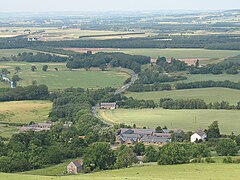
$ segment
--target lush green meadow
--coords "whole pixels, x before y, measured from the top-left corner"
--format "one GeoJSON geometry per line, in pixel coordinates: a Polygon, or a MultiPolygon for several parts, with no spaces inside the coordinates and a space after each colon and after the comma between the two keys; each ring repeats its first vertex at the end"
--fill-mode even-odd
{"type": "Polygon", "coordinates": [[[0,124],[1,122],[8,123],[28,123],[32,121],[37,122],[42,122],[47,120],[48,114],[49,113],[51,109],[52,103],[48,101],[13,101],[9,102],[1,102],[0,105],[0,124]]]}
{"type": "Polygon", "coordinates": [[[236,105],[240,100],[240,92],[239,90],[224,88],[202,88],[198,89],[190,89],[178,90],[164,91],[144,92],[129,92],[125,95],[128,97],[132,97],[136,99],[153,100],[157,103],[159,103],[159,100],[162,98],[183,99],[202,99],[206,102],[215,102],[226,101],[234,105],[236,105]]]}
{"type": "Polygon", "coordinates": [[[10,102],[1,102],[0,105],[0,136],[6,137],[10,137],[10,136],[18,131],[17,127],[13,125],[14,123],[21,124],[28,123],[32,121],[37,122],[44,122],[48,119],[48,115],[51,109],[52,105],[52,103],[48,101],[14,101],[10,102]]]}
{"type": "Polygon", "coordinates": [[[197,129],[202,128],[202,129],[206,128],[214,121],[218,121],[220,128],[221,132],[229,134],[232,132],[239,134],[240,132],[240,111],[236,110],[177,110],[155,109],[118,109],[116,110],[101,110],[98,112],[100,117],[104,118],[103,119],[112,123],[124,123],[128,125],[136,124],[138,128],[139,127],[144,127],[155,128],[158,126],[166,126],[171,129],[176,129],[180,128],[186,131],[194,131],[197,129]]]}
{"type": "MultiPolygon", "coordinates": [[[[148,164],[124,169],[108,171],[103,171],[90,174],[84,174],[68,176],[50,176],[38,175],[40,176],[35,175],[17,174],[11,174],[1,173],[0,176],[2,180],[17,180],[21,179],[30,180],[48,180],[53,179],[51,180],[59,179],[68,180],[76,179],[87,180],[91,179],[96,180],[124,180],[128,179],[141,180],[151,179],[153,180],[162,179],[167,180],[180,179],[184,180],[203,179],[210,180],[208,179],[217,180],[226,180],[224,179],[234,180],[238,179],[240,175],[239,164],[225,164],[221,163],[209,164],[201,163],[199,164],[192,164],[176,165],[172,165],[162,166],[154,164],[148,164]]],[[[47,169],[45,169],[46,174],[47,169]]]]}
{"type": "Polygon", "coordinates": [[[6,63],[1,63],[1,67],[4,67],[11,71],[11,77],[16,71],[13,69],[18,65],[22,70],[18,74],[21,79],[18,83],[19,86],[24,86],[31,85],[33,80],[37,80],[37,84],[46,84],[51,90],[56,89],[62,89],[72,87],[92,88],[113,87],[120,87],[127,78],[131,76],[119,69],[108,71],[101,71],[98,69],[92,69],[88,71],[83,69],[79,70],[70,70],[65,67],[65,63],[10,63],[4,62],[6,63]],[[42,66],[46,64],[50,68],[47,72],[42,71],[42,66]],[[31,71],[31,66],[35,65],[38,69],[34,72],[31,71]],[[58,68],[58,71],[57,71],[53,68],[58,68]]]}

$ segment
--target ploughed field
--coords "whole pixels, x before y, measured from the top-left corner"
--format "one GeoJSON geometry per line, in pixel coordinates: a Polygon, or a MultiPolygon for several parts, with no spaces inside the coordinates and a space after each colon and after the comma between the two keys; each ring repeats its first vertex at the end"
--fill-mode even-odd
{"type": "MultiPolygon", "coordinates": [[[[76,179],[77,180],[87,180],[91,179],[96,180],[124,180],[128,179],[141,180],[151,179],[153,180],[162,179],[166,180],[179,179],[190,180],[195,179],[199,179],[200,176],[204,180],[210,179],[215,180],[223,180],[227,179],[232,180],[236,180],[240,176],[239,165],[237,164],[228,164],[218,163],[210,164],[204,163],[194,164],[172,165],[161,166],[154,163],[152,164],[148,164],[141,166],[139,166],[123,169],[107,171],[103,171],[94,173],[86,174],[81,174],[73,176],[65,176],[59,177],[46,175],[50,169],[48,168],[42,169],[42,172],[38,170],[39,175],[30,175],[32,171],[27,174],[12,174],[0,173],[1,180],[17,180],[21,179],[30,180],[48,180],[52,179],[53,180],[57,179],[70,180],[76,179]]],[[[57,167],[59,172],[57,173],[60,174],[64,172],[66,168],[66,163],[61,168],[57,167]]]]}
{"type": "Polygon", "coordinates": [[[50,90],[59,89],[63,89],[72,87],[91,88],[98,89],[96,88],[113,87],[118,87],[122,86],[125,80],[131,76],[120,69],[115,69],[108,71],[102,71],[96,68],[91,68],[88,72],[84,69],[76,70],[70,70],[65,67],[66,63],[30,63],[22,62],[24,63],[12,62],[5,62],[1,64],[0,68],[7,68],[11,73],[9,77],[13,76],[16,72],[14,67],[18,66],[22,69],[16,74],[22,79],[18,83],[19,86],[24,86],[31,85],[33,80],[37,81],[37,85],[43,84],[47,85],[50,90]],[[48,71],[44,72],[42,69],[43,65],[48,65],[48,71]],[[31,71],[31,66],[36,66],[37,70],[34,72],[31,71]],[[58,67],[58,71],[54,70],[58,67]]]}
{"type": "Polygon", "coordinates": [[[231,134],[231,131],[238,135],[240,132],[240,110],[212,110],[208,109],[204,110],[171,110],[156,108],[158,109],[127,109],[105,110],[99,110],[98,113],[100,117],[107,121],[111,123],[118,123],[116,124],[124,123],[128,125],[133,125],[134,123],[138,127],[156,128],[158,126],[162,127],[166,126],[170,129],[182,129],[186,131],[194,131],[199,128],[204,129],[208,127],[213,121],[218,121],[219,123],[221,133],[226,134],[231,134]]]}
{"type": "Polygon", "coordinates": [[[240,90],[231,89],[227,88],[201,88],[197,89],[189,89],[179,90],[163,91],[143,92],[129,92],[125,95],[128,97],[133,97],[134,99],[153,100],[157,103],[159,103],[159,100],[162,98],[183,99],[202,99],[206,102],[208,103],[213,102],[217,102],[226,101],[233,105],[236,105],[238,101],[239,103],[240,101],[240,90]]]}

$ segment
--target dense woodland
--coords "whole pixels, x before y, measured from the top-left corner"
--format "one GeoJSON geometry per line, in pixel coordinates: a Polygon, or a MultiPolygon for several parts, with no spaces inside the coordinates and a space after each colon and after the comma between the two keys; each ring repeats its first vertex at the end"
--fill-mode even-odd
{"type": "Polygon", "coordinates": [[[238,40],[239,36],[237,35],[197,35],[195,36],[157,36],[145,38],[123,39],[99,40],[72,40],[62,41],[40,42],[28,42],[26,36],[19,36],[15,38],[0,38],[0,49],[23,48],[38,48],[38,49],[47,47],[62,48],[68,47],[79,48],[198,48],[215,49],[236,50],[240,50],[240,45],[238,40]],[[164,41],[164,39],[169,39],[169,38],[173,40],[169,41],[164,41]]]}

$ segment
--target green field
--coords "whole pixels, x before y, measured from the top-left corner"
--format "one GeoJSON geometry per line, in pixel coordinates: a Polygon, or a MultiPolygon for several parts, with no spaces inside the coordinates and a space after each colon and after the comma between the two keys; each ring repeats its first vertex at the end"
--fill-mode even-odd
{"type": "MultiPolygon", "coordinates": [[[[17,55],[18,53],[29,52],[27,53],[31,52],[36,53],[41,51],[32,50],[30,49],[26,49],[22,48],[23,49],[0,49],[0,58],[3,57],[9,57],[13,55],[17,55]]],[[[0,65],[2,64],[1,62],[0,65]]]]}
{"type": "Polygon", "coordinates": [[[186,131],[194,131],[199,128],[204,129],[208,127],[213,121],[218,121],[220,127],[221,133],[229,134],[232,132],[239,134],[240,132],[240,111],[236,110],[177,110],[155,109],[119,109],[115,110],[101,110],[98,112],[100,117],[104,118],[103,119],[112,123],[124,123],[128,125],[136,124],[138,128],[144,126],[150,128],[155,128],[158,126],[162,127],[166,125],[169,129],[176,129],[180,128],[186,131]]]}
{"type": "Polygon", "coordinates": [[[0,102],[0,136],[6,137],[10,137],[10,136],[15,133],[19,131],[18,130],[16,126],[10,126],[7,124],[17,123],[21,124],[28,123],[32,121],[37,122],[43,122],[47,121],[49,112],[50,112],[52,105],[52,103],[48,101],[13,101],[11,102],[0,102]]]}
{"type": "Polygon", "coordinates": [[[130,77],[127,73],[121,70],[101,71],[98,69],[92,69],[88,71],[82,69],[80,70],[74,70],[70,71],[65,67],[65,63],[8,63],[6,62],[1,64],[0,68],[6,68],[11,71],[12,76],[15,72],[14,68],[17,66],[21,67],[22,69],[18,74],[21,79],[18,83],[19,86],[24,86],[31,85],[33,80],[36,80],[38,84],[46,84],[51,90],[56,89],[61,89],[73,87],[91,88],[114,87],[120,87],[126,79],[130,77]],[[46,72],[42,71],[42,66],[45,64],[49,66],[49,70],[46,72]],[[38,68],[36,72],[31,72],[31,66],[34,65],[38,68]],[[54,68],[58,68],[58,71],[54,70],[54,68]]]}
{"type": "Polygon", "coordinates": [[[204,81],[212,80],[215,81],[223,81],[227,80],[235,82],[240,82],[240,74],[235,75],[221,74],[217,75],[209,74],[191,74],[193,75],[188,74],[188,75],[185,76],[188,78],[186,81],[183,82],[187,82],[204,81]]]}
{"type": "Polygon", "coordinates": [[[234,180],[238,179],[240,175],[239,164],[225,164],[221,163],[209,164],[201,163],[203,164],[193,164],[175,165],[161,166],[154,164],[148,164],[140,166],[124,169],[108,171],[97,172],[92,174],[83,174],[72,176],[61,176],[63,177],[45,176],[42,175],[38,176],[34,175],[18,174],[10,174],[2,173],[0,174],[1,180],[18,180],[22,179],[29,180],[48,180],[52,179],[53,180],[57,179],[70,180],[76,179],[83,180],[90,180],[88,179],[97,180],[124,180],[128,179],[133,180],[131,179],[138,180],[155,180],[159,179],[170,180],[177,179],[188,180],[199,179],[210,180],[208,179],[215,180],[226,180],[224,179],[234,180]]]}
{"type": "Polygon", "coordinates": [[[142,55],[149,56],[153,58],[157,58],[159,56],[163,56],[169,58],[173,57],[176,58],[182,59],[189,58],[206,58],[210,59],[232,57],[232,56],[236,56],[240,54],[240,51],[234,50],[216,50],[196,49],[186,49],[180,48],[172,49],[174,48],[166,49],[161,49],[147,48],[141,49],[121,49],[119,50],[117,49],[113,51],[118,51],[130,54],[138,55],[142,55]]]}
{"type": "Polygon", "coordinates": [[[159,103],[159,100],[162,98],[183,99],[198,99],[196,98],[203,99],[206,103],[215,102],[226,101],[236,106],[237,102],[240,102],[240,92],[239,90],[224,88],[202,88],[198,89],[192,89],[178,90],[164,91],[144,92],[129,92],[125,95],[128,97],[132,97],[136,99],[153,100],[157,103],[159,103]]]}
{"type": "Polygon", "coordinates": [[[8,123],[28,123],[32,121],[37,122],[42,122],[47,120],[48,114],[50,112],[52,105],[53,104],[49,101],[13,101],[9,102],[0,102],[0,124],[1,122],[8,123]]]}

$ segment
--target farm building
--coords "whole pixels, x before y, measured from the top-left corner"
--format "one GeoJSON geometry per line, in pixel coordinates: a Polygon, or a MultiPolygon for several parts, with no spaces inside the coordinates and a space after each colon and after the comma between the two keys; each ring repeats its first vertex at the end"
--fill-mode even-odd
{"type": "Polygon", "coordinates": [[[67,165],[67,172],[70,174],[76,174],[80,173],[83,169],[83,162],[80,160],[76,160],[71,162],[67,165]]]}
{"type": "Polygon", "coordinates": [[[138,142],[142,142],[142,143],[147,145],[152,144],[162,145],[167,143],[170,142],[171,142],[171,133],[165,133],[167,132],[161,133],[156,133],[155,130],[149,129],[135,129],[121,128],[118,132],[116,136],[116,140],[115,143],[118,144],[134,144],[138,142]]]}
{"type": "Polygon", "coordinates": [[[192,134],[191,138],[191,142],[196,142],[194,141],[200,140],[205,141],[206,137],[207,139],[207,135],[204,131],[200,130],[198,130],[193,134],[192,134]]]}
{"type": "Polygon", "coordinates": [[[114,102],[110,103],[100,103],[100,108],[103,109],[116,109],[117,108],[117,104],[114,102]]]}
{"type": "Polygon", "coordinates": [[[24,126],[20,128],[18,128],[22,131],[46,131],[50,130],[50,129],[52,125],[52,123],[35,123],[37,124],[32,124],[28,126],[24,126]]]}

